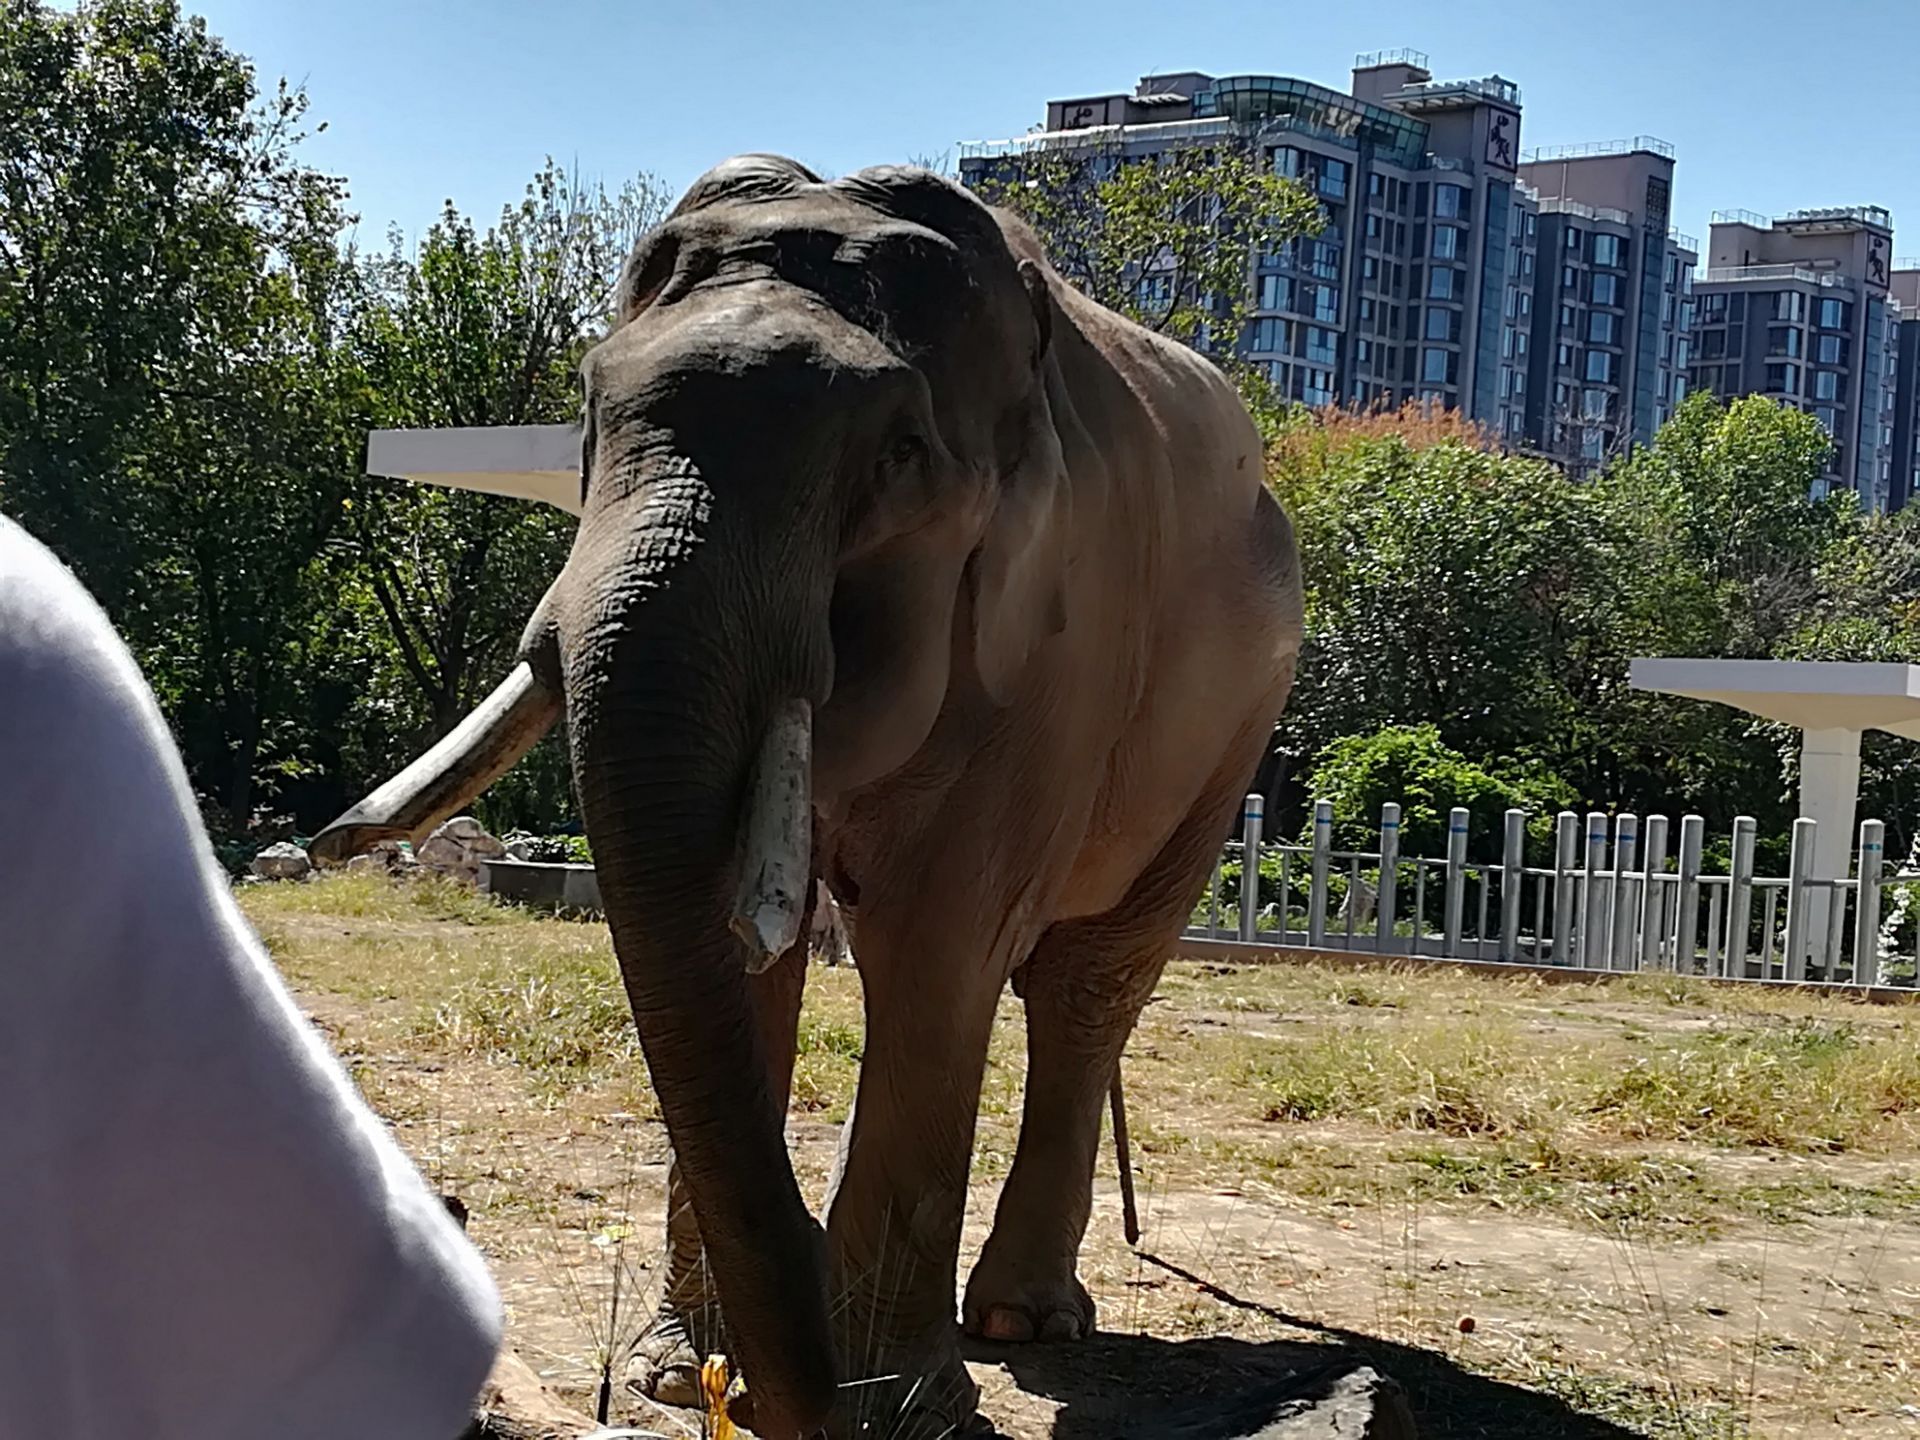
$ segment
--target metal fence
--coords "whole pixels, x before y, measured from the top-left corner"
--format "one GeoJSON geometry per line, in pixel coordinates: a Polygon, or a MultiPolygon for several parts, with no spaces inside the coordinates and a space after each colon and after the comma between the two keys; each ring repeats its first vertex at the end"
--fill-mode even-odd
{"type": "Polygon", "coordinates": [[[1832,879],[1815,874],[1816,821],[1795,821],[1786,877],[1755,874],[1755,821],[1743,816],[1734,823],[1723,874],[1708,871],[1704,820],[1685,815],[1672,836],[1667,817],[1560,812],[1552,830],[1552,865],[1526,864],[1529,812],[1506,810],[1500,859],[1469,858],[1469,811],[1451,810],[1444,856],[1406,856],[1401,851],[1401,806],[1383,805],[1375,849],[1336,850],[1331,803],[1316,803],[1309,844],[1265,841],[1261,798],[1248,796],[1242,840],[1228,844],[1186,932],[1189,938],[1371,954],[1546,965],[1601,972],[1665,972],[1737,979],[1913,988],[1920,942],[1920,873],[1883,874],[1884,825],[1875,819],[1861,823],[1850,875],[1832,879]]]}

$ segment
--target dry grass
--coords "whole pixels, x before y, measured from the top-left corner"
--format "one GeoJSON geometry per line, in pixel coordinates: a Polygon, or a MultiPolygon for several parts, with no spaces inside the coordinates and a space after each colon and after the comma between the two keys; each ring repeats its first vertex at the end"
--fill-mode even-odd
{"type": "MultiPolygon", "coordinates": [[[[1158,1347],[1110,1360],[1126,1371],[1163,1364],[1192,1344],[1292,1345],[1317,1326],[1382,1347],[1384,1365],[1416,1385],[1428,1434],[1818,1435],[1899,1433],[1916,1384],[1906,1341],[1920,1304],[1920,1015],[1807,994],[1730,990],[1652,977],[1587,988],[1423,968],[1357,973],[1310,967],[1173,966],[1144,1017],[1125,1062],[1147,1234],[1141,1247],[1205,1283],[1197,1285],[1122,1245],[1104,1159],[1083,1271],[1115,1343],[1158,1347]],[[1533,1392],[1550,1408],[1505,1428],[1475,1428],[1471,1415],[1533,1392]]],[[[349,877],[245,890],[242,902],[306,1004],[415,1156],[465,1197],[513,1305],[514,1340],[546,1371],[579,1392],[644,1318],[661,1203],[663,1140],[603,928],[503,911],[450,885],[349,877]],[[614,1277],[627,1295],[620,1327],[604,1319],[614,1277]]],[[[790,1131],[801,1180],[817,1198],[855,1085],[863,1040],[857,971],[815,969],[803,1011],[790,1131]]],[[[967,1245],[977,1247],[1016,1137],[1025,1049],[1017,1004],[1004,1002],[984,1087],[967,1245]]],[[[1090,1434],[1100,1397],[1011,1366],[976,1366],[989,1410],[1011,1435],[1090,1434]]]]}

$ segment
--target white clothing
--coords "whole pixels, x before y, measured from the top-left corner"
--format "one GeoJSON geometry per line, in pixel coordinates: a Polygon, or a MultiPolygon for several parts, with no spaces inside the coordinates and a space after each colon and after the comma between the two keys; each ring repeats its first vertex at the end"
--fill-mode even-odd
{"type": "Polygon", "coordinates": [[[149,689],[103,613],[50,552],[0,517],[0,1440],[265,1440],[456,1440],[491,1365],[502,1329],[499,1297],[478,1255],[298,1011],[236,907],[199,823],[183,768],[149,689]]]}

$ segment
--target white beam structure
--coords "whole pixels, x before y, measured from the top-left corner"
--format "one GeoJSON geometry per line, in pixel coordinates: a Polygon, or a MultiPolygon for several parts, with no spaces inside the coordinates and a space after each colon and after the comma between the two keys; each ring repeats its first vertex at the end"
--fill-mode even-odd
{"type": "Polygon", "coordinates": [[[542,502],[573,514],[580,513],[580,427],[574,423],[549,425],[378,430],[369,434],[366,465],[367,473],[542,502]]]}
{"type": "MultiPolygon", "coordinates": [[[[1891,663],[1638,658],[1631,661],[1630,682],[1634,689],[1720,703],[1772,721],[1793,725],[1801,731],[1800,815],[1818,822],[1813,862],[1814,879],[1843,879],[1849,876],[1856,821],[1862,732],[1873,729],[1920,741],[1920,666],[1891,663]]],[[[1827,933],[1827,894],[1822,890],[1809,898],[1809,944],[1818,947],[1827,933]]]]}

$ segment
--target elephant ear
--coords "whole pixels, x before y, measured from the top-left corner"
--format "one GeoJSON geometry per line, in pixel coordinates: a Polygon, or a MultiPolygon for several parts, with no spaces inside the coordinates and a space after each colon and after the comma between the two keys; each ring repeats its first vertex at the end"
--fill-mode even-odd
{"type": "MultiPolygon", "coordinates": [[[[1067,627],[1066,575],[1071,516],[1071,490],[1041,377],[1037,375],[1035,398],[1015,463],[999,477],[999,493],[983,539],[968,565],[975,664],[985,690],[997,705],[1009,704],[1026,663],[1043,642],[1067,627]]],[[[1034,366],[1042,366],[1051,335],[1053,302],[1043,272],[1029,259],[1018,268],[1035,313],[1038,336],[1034,366]]]]}

